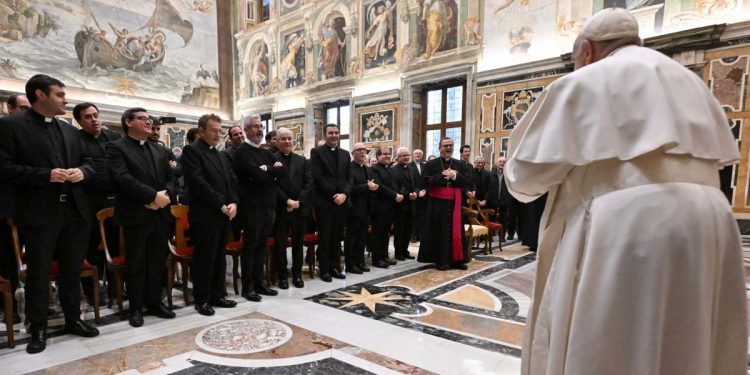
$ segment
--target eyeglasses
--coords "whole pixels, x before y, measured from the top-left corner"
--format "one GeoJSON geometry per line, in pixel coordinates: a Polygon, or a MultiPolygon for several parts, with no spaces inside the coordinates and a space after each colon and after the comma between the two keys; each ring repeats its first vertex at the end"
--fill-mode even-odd
{"type": "Polygon", "coordinates": [[[252,128],[257,128],[261,130],[265,130],[265,126],[261,124],[251,124],[247,127],[252,128]]]}
{"type": "Polygon", "coordinates": [[[399,154],[398,157],[410,156],[412,155],[407,153],[405,154],[399,154]]]}
{"type": "Polygon", "coordinates": [[[134,119],[136,120],[145,121],[149,121],[152,119],[148,116],[135,116],[134,119]]]}
{"type": "Polygon", "coordinates": [[[366,148],[359,148],[352,150],[352,152],[365,151],[366,151],[366,148]]]}

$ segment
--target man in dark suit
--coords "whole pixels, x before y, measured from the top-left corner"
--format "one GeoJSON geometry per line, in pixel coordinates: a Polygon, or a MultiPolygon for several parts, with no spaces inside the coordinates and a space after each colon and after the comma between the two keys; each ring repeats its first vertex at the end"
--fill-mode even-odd
{"type": "Polygon", "coordinates": [[[245,136],[242,127],[238,125],[234,125],[228,130],[229,136],[230,144],[225,148],[223,152],[227,154],[231,159],[237,147],[238,147],[245,142],[245,136]]]}
{"type": "Polygon", "coordinates": [[[393,221],[393,215],[394,205],[401,202],[405,199],[403,195],[398,193],[400,189],[389,166],[391,162],[391,153],[390,149],[376,149],[376,156],[378,160],[378,164],[370,168],[374,181],[379,187],[373,192],[372,201],[372,210],[371,214],[372,230],[370,241],[370,248],[372,255],[372,266],[380,268],[387,268],[397,261],[388,259],[388,248],[391,225],[393,221]]]}
{"type": "MultiPolygon", "coordinates": [[[[100,239],[99,226],[95,215],[99,210],[114,206],[116,197],[116,188],[107,168],[106,162],[105,151],[107,144],[121,138],[119,133],[103,128],[100,120],[98,107],[91,103],[85,102],[76,105],[73,110],[73,116],[81,128],[79,132],[86,153],[89,158],[94,171],[91,177],[83,180],[83,188],[90,202],[89,225],[89,238],[86,258],[90,264],[97,266],[101,280],[104,273],[106,260],[103,253],[98,250],[100,239]]],[[[93,289],[90,282],[84,280],[82,287],[84,294],[93,299],[93,289]]],[[[108,236],[109,244],[117,244],[115,228],[108,228],[112,235],[108,236]]]]}
{"type": "Polygon", "coordinates": [[[20,94],[12,95],[8,98],[7,105],[7,109],[9,114],[25,111],[31,107],[31,105],[26,95],[20,94]]]}
{"type": "Polygon", "coordinates": [[[184,148],[181,160],[186,184],[190,193],[190,209],[188,215],[191,231],[191,240],[194,247],[194,253],[191,265],[195,309],[202,315],[214,315],[214,307],[230,308],[236,306],[236,302],[226,299],[225,286],[226,262],[225,251],[230,221],[235,217],[239,199],[236,180],[229,157],[216,149],[221,137],[221,119],[213,114],[200,116],[198,123],[198,140],[184,148]]]}
{"type": "Polygon", "coordinates": [[[515,223],[510,224],[509,209],[514,199],[508,190],[504,180],[504,166],[506,159],[501,156],[496,160],[495,167],[489,175],[486,197],[487,207],[495,210],[497,214],[497,219],[507,231],[510,226],[515,227],[515,223]]]}
{"type": "Polygon", "coordinates": [[[398,189],[398,193],[404,197],[403,201],[395,204],[393,214],[395,259],[401,261],[415,258],[408,253],[408,248],[414,224],[414,214],[415,204],[420,190],[416,181],[417,177],[410,165],[410,156],[409,149],[405,147],[398,147],[396,155],[396,161],[391,168],[398,189]]]}
{"type": "Polygon", "coordinates": [[[26,84],[26,94],[33,107],[29,110],[0,119],[0,181],[14,184],[17,211],[15,218],[22,232],[26,234],[25,242],[27,267],[26,294],[26,314],[30,324],[31,339],[25,350],[29,353],[39,353],[46,348],[47,309],[49,300],[48,277],[49,268],[54,258],[58,261],[59,268],[58,285],[61,305],[65,316],[65,332],[85,337],[97,336],[99,331],[80,320],[80,270],[84,260],[87,240],[87,222],[90,212],[89,205],[82,188],[82,182],[93,174],[93,169],[88,164],[78,131],[72,126],[54,117],[66,113],[65,85],[57,79],[44,75],[34,75],[26,84]]]}
{"type": "Polygon", "coordinates": [[[263,126],[259,115],[251,115],[244,120],[243,127],[246,134],[246,142],[236,148],[233,160],[233,164],[239,184],[240,199],[239,214],[243,223],[244,239],[241,259],[242,273],[242,296],[251,301],[257,302],[261,300],[261,295],[272,296],[277,295],[278,291],[269,288],[265,285],[264,268],[265,264],[267,239],[272,233],[276,213],[277,193],[276,179],[284,175],[285,171],[284,167],[269,150],[260,147],[260,143],[263,139],[263,126]]]}
{"type": "Polygon", "coordinates": [[[474,183],[475,192],[475,198],[480,202],[480,206],[484,207],[487,205],[487,201],[486,197],[488,189],[487,185],[489,184],[489,172],[485,168],[486,162],[483,156],[476,156],[474,163],[474,167],[471,172],[472,172],[472,179],[474,183]]]}
{"type": "Polygon", "coordinates": [[[424,153],[421,149],[415,149],[412,154],[413,161],[410,164],[412,171],[417,178],[417,186],[419,190],[417,198],[415,202],[414,221],[412,239],[415,241],[420,241],[421,239],[422,228],[424,220],[424,215],[426,208],[427,199],[426,192],[423,185],[423,174],[425,166],[424,153]]]}
{"type": "Polygon", "coordinates": [[[347,199],[351,193],[352,183],[349,153],[339,147],[339,127],[334,124],[327,124],[324,129],[325,137],[325,144],[311,150],[311,169],[314,182],[313,195],[312,199],[317,211],[317,221],[320,240],[317,255],[320,272],[320,278],[325,282],[331,282],[333,277],[343,280],[346,276],[341,272],[340,259],[340,245],[346,220],[351,202],[347,199]]]}
{"type": "Polygon", "coordinates": [[[312,186],[312,177],[309,163],[304,157],[293,152],[293,132],[286,128],[279,128],[276,133],[278,149],[276,157],[283,164],[286,173],[277,179],[278,190],[278,202],[276,210],[276,221],[274,227],[274,267],[279,287],[287,290],[289,273],[287,267],[288,263],[286,254],[287,242],[287,237],[291,238],[292,252],[292,282],[295,287],[300,288],[305,287],[302,279],[304,220],[301,206],[309,203],[309,191],[312,186]]]}
{"type": "Polygon", "coordinates": [[[166,319],[174,318],[175,314],[161,302],[161,289],[168,249],[169,232],[172,221],[169,205],[177,192],[177,185],[170,166],[170,156],[166,148],[147,140],[151,132],[152,121],[144,108],[131,108],[122,113],[121,122],[127,136],[107,145],[106,154],[108,167],[118,189],[115,217],[124,228],[127,283],[130,305],[129,324],[135,328],[143,325],[142,309],[145,303],[148,313],[166,319]]]}
{"type": "Polygon", "coordinates": [[[374,183],[367,162],[367,151],[363,143],[356,143],[351,153],[354,159],[351,163],[351,171],[353,182],[350,199],[353,205],[348,214],[344,249],[346,269],[346,273],[360,274],[371,271],[365,263],[364,254],[368,236],[368,229],[370,222],[370,196],[372,192],[378,189],[378,185],[374,183]]]}

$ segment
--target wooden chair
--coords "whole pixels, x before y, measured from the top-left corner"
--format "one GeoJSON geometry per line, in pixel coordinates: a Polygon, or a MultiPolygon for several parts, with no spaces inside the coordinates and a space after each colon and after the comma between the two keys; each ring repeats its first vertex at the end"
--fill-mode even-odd
{"type": "MultiPolygon", "coordinates": [[[[114,208],[111,207],[100,210],[96,215],[99,226],[100,241],[99,250],[105,252],[105,257],[107,262],[105,266],[115,277],[114,283],[115,295],[118,307],[118,312],[121,318],[124,318],[123,300],[124,278],[123,274],[126,266],[125,253],[124,232],[123,227],[119,225],[118,248],[120,256],[112,256],[112,248],[107,244],[106,226],[108,220],[113,220],[114,212],[114,208]]],[[[111,291],[113,281],[109,280],[109,289],[108,293],[109,297],[108,307],[111,308],[113,299],[111,291]]]]}
{"type": "Polygon", "coordinates": [[[3,295],[4,307],[5,320],[7,339],[8,345],[10,349],[15,347],[14,339],[13,322],[13,299],[11,287],[10,282],[5,280],[1,275],[0,278],[0,291],[3,295]]]}
{"type": "Polygon", "coordinates": [[[185,205],[172,205],[170,208],[172,214],[175,219],[175,231],[174,244],[170,243],[170,253],[167,265],[167,295],[169,307],[173,307],[172,298],[172,290],[174,282],[175,265],[179,263],[182,270],[182,286],[183,296],[186,306],[189,302],[188,284],[189,276],[189,268],[194,252],[194,247],[189,244],[185,233],[189,228],[189,224],[188,217],[189,207],[185,205]]]}
{"type": "Polygon", "coordinates": [[[305,259],[305,261],[307,264],[310,277],[314,279],[315,278],[316,260],[315,253],[316,247],[319,243],[319,235],[316,233],[309,233],[303,235],[303,246],[307,248],[305,259]]]}
{"type": "Polygon", "coordinates": [[[488,228],[480,224],[477,219],[477,212],[466,207],[462,207],[462,212],[467,221],[468,224],[464,225],[465,236],[468,240],[469,250],[468,252],[470,260],[472,255],[471,249],[474,243],[478,244],[483,240],[485,244],[485,255],[489,245],[489,232],[488,228]]]}
{"type": "MultiPolygon", "coordinates": [[[[268,286],[274,285],[276,283],[275,270],[273,266],[274,262],[274,257],[275,237],[270,235],[267,239],[266,246],[267,255],[266,260],[266,279],[268,286]]],[[[286,247],[292,246],[292,241],[290,237],[287,237],[286,247]]],[[[286,252],[284,252],[284,256],[286,256],[286,252]]]]}
{"type": "Polygon", "coordinates": [[[496,231],[499,236],[499,251],[502,251],[502,243],[505,236],[505,230],[502,224],[491,221],[490,219],[496,216],[495,210],[489,209],[482,209],[479,202],[476,198],[470,198],[468,201],[468,208],[476,212],[477,212],[477,221],[483,226],[488,227],[489,247],[485,248],[485,254],[492,254],[491,244],[496,231]]]}
{"type": "MultiPolygon", "coordinates": [[[[20,244],[20,240],[17,227],[15,223],[12,219],[8,218],[6,222],[11,229],[12,243],[18,265],[19,275],[19,279],[25,282],[27,275],[27,267],[25,263],[25,249],[21,248],[20,244]]],[[[92,265],[84,260],[80,273],[80,277],[91,277],[92,282],[95,322],[100,324],[99,299],[99,293],[98,272],[97,267],[92,265]]],[[[48,271],[48,279],[52,281],[56,280],[59,274],[59,266],[58,262],[53,260],[48,271]]],[[[32,232],[27,235],[34,235],[32,232]]]]}
{"type": "Polygon", "coordinates": [[[240,233],[240,240],[235,240],[231,234],[228,242],[226,246],[226,254],[232,256],[232,266],[233,286],[235,294],[238,295],[240,294],[238,287],[238,281],[241,277],[239,270],[240,256],[241,256],[244,238],[244,233],[240,233]]]}

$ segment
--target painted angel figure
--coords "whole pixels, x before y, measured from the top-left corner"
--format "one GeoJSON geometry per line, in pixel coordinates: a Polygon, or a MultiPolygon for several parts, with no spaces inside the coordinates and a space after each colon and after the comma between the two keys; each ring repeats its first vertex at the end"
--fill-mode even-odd
{"type": "Polygon", "coordinates": [[[288,52],[281,62],[280,69],[280,75],[287,87],[291,87],[296,86],[296,81],[299,76],[299,73],[295,65],[299,51],[304,42],[304,38],[295,32],[289,39],[287,44],[288,52]]]}
{"type": "Polygon", "coordinates": [[[336,26],[336,18],[331,17],[326,25],[322,28],[320,37],[321,41],[321,47],[318,65],[322,70],[321,78],[322,80],[331,78],[336,75],[336,65],[339,61],[340,49],[344,45],[344,41],[340,39],[336,26]]]}
{"type": "Polygon", "coordinates": [[[385,4],[381,3],[370,7],[368,17],[370,26],[366,34],[368,39],[364,49],[364,54],[367,58],[375,60],[379,56],[387,54],[388,50],[394,46],[394,40],[392,24],[391,13],[396,4],[386,0],[385,4]]]}
{"type": "Polygon", "coordinates": [[[252,82],[253,91],[253,95],[256,96],[264,95],[268,84],[268,77],[269,67],[267,54],[268,54],[266,45],[264,43],[259,46],[255,56],[251,65],[251,71],[250,78],[252,82]]]}

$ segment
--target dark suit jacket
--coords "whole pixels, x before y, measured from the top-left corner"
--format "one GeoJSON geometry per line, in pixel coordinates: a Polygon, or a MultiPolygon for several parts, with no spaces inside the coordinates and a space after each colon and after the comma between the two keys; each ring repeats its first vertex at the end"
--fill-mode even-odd
{"type": "MultiPolygon", "coordinates": [[[[107,146],[101,147],[96,138],[82,130],[79,131],[86,153],[90,159],[94,172],[91,178],[85,179],[83,182],[84,191],[88,193],[105,194],[113,194],[116,190],[115,184],[111,176],[107,167],[105,150],[107,146]]],[[[120,139],[121,135],[117,132],[106,129],[102,129],[99,138],[109,143],[120,139]]]]}
{"type": "Polygon", "coordinates": [[[45,125],[43,117],[32,109],[23,112],[0,118],[0,184],[6,183],[14,185],[16,207],[23,207],[16,212],[17,222],[23,225],[43,225],[49,218],[49,213],[54,211],[59,203],[61,193],[71,194],[77,211],[83,219],[88,219],[89,205],[82,188],[82,183],[50,183],[51,170],[55,168],[80,168],[84,175],[84,181],[92,176],[93,172],[76,128],[61,120],[57,120],[62,135],[65,159],[62,165],[56,165],[54,153],[47,138],[39,135],[45,125]]]}
{"type": "MultiPolygon", "coordinates": [[[[167,149],[162,146],[146,141],[144,145],[146,152],[150,153],[154,164],[152,169],[149,165],[150,160],[142,151],[138,141],[127,136],[109,144],[106,149],[107,165],[111,175],[115,182],[118,190],[117,202],[115,208],[115,218],[123,225],[149,224],[154,211],[144,207],[154,200],[158,191],[167,190],[170,197],[174,198],[178,190],[177,183],[169,165],[170,157],[167,149]]],[[[169,205],[155,212],[165,222],[171,222],[171,215],[169,205]]]]}
{"type": "Polygon", "coordinates": [[[409,194],[420,190],[417,185],[416,181],[418,178],[416,174],[416,168],[409,165],[404,168],[397,163],[390,168],[396,182],[396,186],[398,186],[398,193],[404,195],[404,199],[401,203],[396,203],[396,208],[404,212],[412,212],[415,201],[409,199],[409,194]]]}
{"type": "Polygon", "coordinates": [[[426,164],[426,162],[419,162],[421,170],[417,168],[417,163],[413,161],[409,163],[409,167],[412,168],[412,172],[415,177],[416,177],[416,181],[417,187],[419,190],[424,189],[423,175],[425,170],[426,164]]]}
{"type": "MultiPolygon", "coordinates": [[[[278,202],[285,207],[287,199],[297,200],[304,204],[309,204],[309,195],[313,183],[309,161],[302,156],[292,152],[290,155],[291,159],[288,168],[288,172],[277,178],[278,194],[278,202]]],[[[275,155],[278,161],[285,163],[283,155],[278,151],[275,155]]]]}
{"type": "Polygon", "coordinates": [[[199,138],[198,140],[192,144],[184,147],[181,159],[183,173],[190,197],[189,221],[194,222],[225,224],[229,218],[221,211],[221,207],[228,204],[239,202],[237,183],[229,156],[217,150],[211,151],[208,144],[199,138]],[[210,152],[214,152],[215,158],[210,156],[210,152]]]}
{"type": "Polygon", "coordinates": [[[245,142],[236,148],[233,160],[233,166],[238,180],[241,205],[241,209],[252,207],[262,207],[275,208],[277,203],[277,193],[276,179],[286,174],[284,167],[272,167],[277,160],[269,150],[261,148],[256,148],[245,142]],[[261,169],[261,166],[265,166],[266,170],[261,169]]]}
{"type": "MultiPolygon", "coordinates": [[[[343,193],[348,197],[350,196],[353,183],[350,164],[351,159],[349,154],[340,148],[336,149],[338,156],[338,163],[335,165],[333,157],[329,147],[325,145],[312,149],[310,158],[311,168],[314,184],[312,199],[314,205],[318,207],[330,207],[335,205],[333,195],[343,193]]],[[[347,198],[346,205],[351,205],[351,201],[347,198]]]]}
{"type": "Polygon", "coordinates": [[[376,214],[379,213],[387,212],[392,209],[396,203],[395,200],[396,194],[400,191],[400,187],[394,177],[394,174],[391,168],[378,164],[370,169],[375,183],[379,185],[379,188],[372,193],[372,212],[376,214]]]}
{"type": "Polygon", "coordinates": [[[495,168],[492,171],[488,173],[488,180],[486,199],[488,208],[503,207],[510,207],[513,199],[506,186],[504,179],[501,174],[501,182],[498,182],[498,175],[500,174],[495,168]]]}
{"type": "Polygon", "coordinates": [[[354,215],[369,215],[370,211],[370,200],[371,194],[367,182],[368,180],[373,179],[371,170],[368,166],[363,167],[355,161],[351,161],[351,171],[353,183],[351,194],[352,210],[349,212],[354,215]]]}

